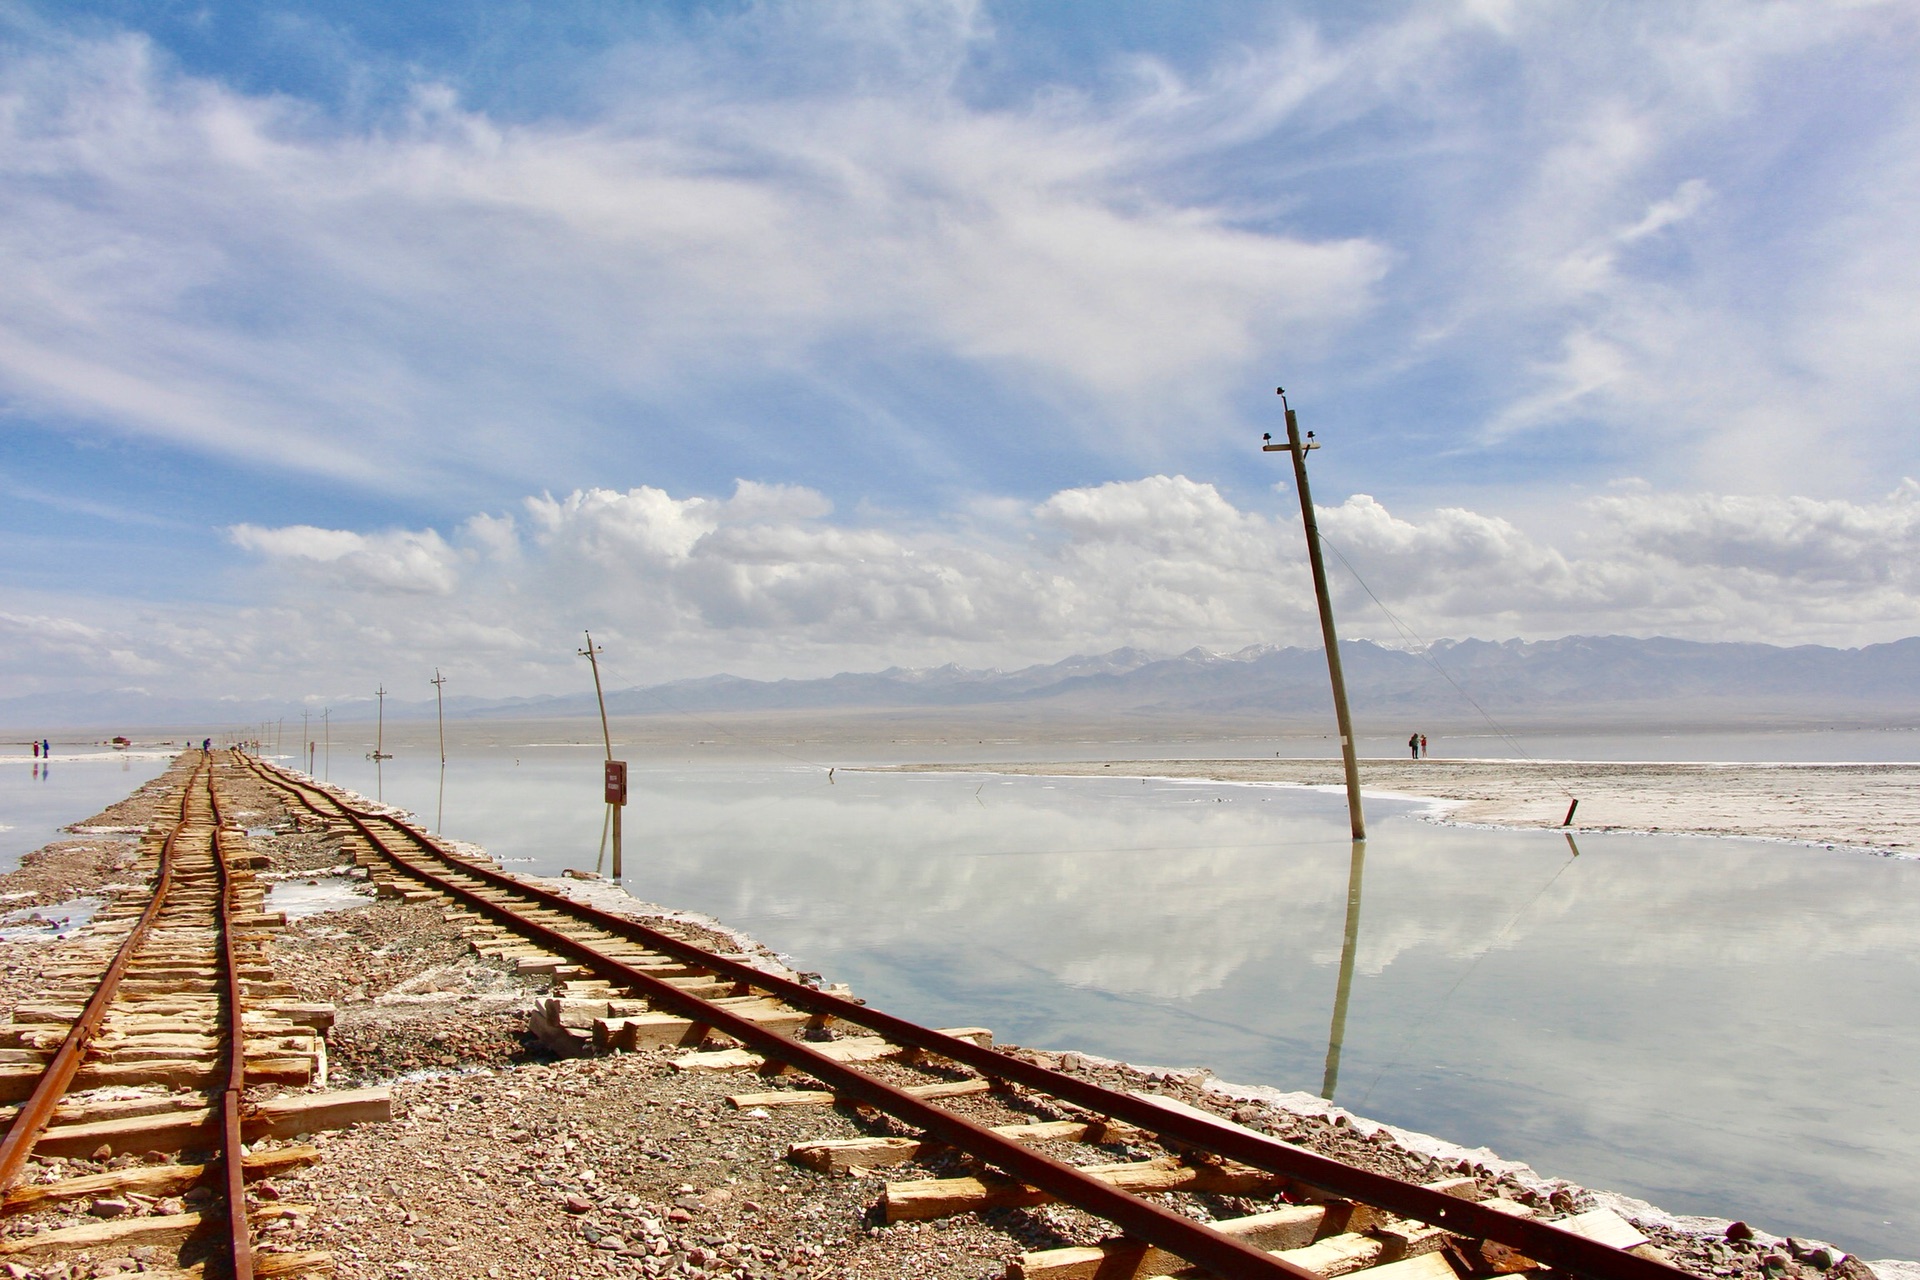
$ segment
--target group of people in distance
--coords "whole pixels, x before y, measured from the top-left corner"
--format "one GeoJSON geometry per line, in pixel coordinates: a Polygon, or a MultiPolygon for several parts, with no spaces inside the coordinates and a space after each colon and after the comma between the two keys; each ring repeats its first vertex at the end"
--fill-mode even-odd
{"type": "Polygon", "coordinates": [[[31,743],[34,759],[50,758],[51,752],[49,740],[42,738],[31,743]]]}
{"type": "Polygon", "coordinates": [[[1428,741],[1426,735],[1416,732],[1409,737],[1410,756],[1414,759],[1424,758],[1428,753],[1428,741]]]}

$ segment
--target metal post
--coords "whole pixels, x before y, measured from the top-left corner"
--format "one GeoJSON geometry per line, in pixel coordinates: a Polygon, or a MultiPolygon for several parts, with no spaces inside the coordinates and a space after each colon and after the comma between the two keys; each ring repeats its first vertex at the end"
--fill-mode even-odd
{"type": "MultiPolygon", "coordinates": [[[[602,722],[606,761],[612,762],[610,731],[604,699],[603,688],[597,662],[597,654],[603,650],[592,642],[590,630],[584,632],[587,647],[576,652],[588,658],[592,669],[600,717],[602,722]]],[[[612,877],[616,882],[622,878],[621,805],[613,804],[611,808],[612,864],[612,877]]]]}
{"type": "Polygon", "coordinates": [[[1310,438],[1303,444],[1294,410],[1286,402],[1284,388],[1276,388],[1282,399],[1288,436],[1287,444],[1272,444],[1270,435],[1264,438],[1263,451],[1290,451],[1302,510],[1308,550],[1341,741],[1352,836],[1356,840],[1366,839],[1356,752],[1336,632],[1306,467],[1306,451],[1319,447],[1310,438]]]}
{"type": "Polygon", "coordinates": [[[330,781],[330,707],[322,710],[324,751],[323,758],[323,780],[330,781]]]}

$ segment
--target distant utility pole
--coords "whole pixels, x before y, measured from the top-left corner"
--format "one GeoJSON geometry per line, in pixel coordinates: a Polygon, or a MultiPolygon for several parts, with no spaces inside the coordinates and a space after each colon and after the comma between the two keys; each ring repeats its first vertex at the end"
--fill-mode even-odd
{"type": "Polygon", "coordinates": [[[303,709],[302,714],[302,733],[301,740],[304,752],[307,758],[307,774],[311,775],[313,760],[313,743],[310,737],[310,711],[303,709]]]}
{"type": "Polygon", "coordinates": [[[324,709],[322,714],[324,747],[323,764],[323,781],[330,781],[330,707],[324,709]]]}
{"type": "Polygon", "coordinates": [[[369,758],[377,762],[393,757],[384,752],[383,745],[384,710],[384,698],[387,692],[382,685],[376,689],[376,697],[378,702],[376,750],[369,758]]]}
{"type": "Polygon", "coordinates": [[[604,650],[592,642],[590,631],[585,631],[586,647],[576,652],[589,659],[592,669],[606,752],[604,786],[606,802],[609,806],[612,837],[612,878],[618,882],[622,877],[621,815],[627,796],[626,762],[613,759],[611,748],[611,739],[597,657],[604,650]]]}
{"type": "Polygon", "coordinates": [[[444,721],[442,687],[446,681],[436,666],[434,676],[430,682],[436,689],[436,707],[439,732],[440,761],[443,766],[446,761],[444,734],[444,721]]]}
{"type": "Polygon", "coordinates": [[[1310,431],[1303,443],[1295,414],[1286,400],[1284,388],[1275,389],[1282,399],[1288,438],[1286,444],[1273,443],[1270,434],[1263,435],[1263,451],[1290,451],[1304,522],[1305,533],[1341,741],[1352,836],[1356,840],[1365,840],[1365,834],[1356,751],[1344,682],[1338,640],[1333,617],[1317,525],[1309,488],[1306,461],[1307,451],[1318,448],[1310,431]]]}

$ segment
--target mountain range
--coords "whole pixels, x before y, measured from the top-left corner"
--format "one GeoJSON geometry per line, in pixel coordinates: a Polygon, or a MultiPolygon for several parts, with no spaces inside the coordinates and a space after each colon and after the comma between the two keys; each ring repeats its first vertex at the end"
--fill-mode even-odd
{"type": "MultiPolygon", "coordinates": [[[[1471,713],[1472,707],[1531,719],[1588,717],[1614,709],[1690,720],[1706,712],[1723,719],[1743,715],[1837,716],[1857,721],[1908,718],[1920,712],[1920,636],[1854,649],[1576,635],[1552,641],[1443,641],[1414,652],[1357,640],[1342,643],[1343,660],[1355,715],[1471,713]]],[[[942,666],[772,681],[720,675],[608,691],[607,708],[614,715],[1021,709],[1086,717],[1113,715],[1217,717],[1326,714],[1330,704],[1323,651],[1318,648],[1255,646],[1227,654],[1199,648],[1172,655],[1127,648],[1009,671],[942,666]]],[[[125,689],[0,699],[0,724],[22,727],[236,725],[301,713],[298,703],[183,698],[125,689]]],[[[449,697],[449,718],[565,718],[595,714],[591,690],[567,695],[505,698],[449,697]]],[[[434,700],[403,701],[389,696],[385,714],[396,721],[433,716],[434,700]]],[[[333,704],[336,720],[372,719],[373,699],[333,704]]]]}

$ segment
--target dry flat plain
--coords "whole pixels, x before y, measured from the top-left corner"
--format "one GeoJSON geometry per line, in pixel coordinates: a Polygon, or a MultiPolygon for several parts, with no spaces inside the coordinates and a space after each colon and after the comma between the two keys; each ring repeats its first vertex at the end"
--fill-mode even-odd
{"type": "MultiPolygon", "coordinates": [[[[1920,764],[1612,763],[1475,759],[1367,760],[1360,762],[1363,791],[1443,801],[1445,821],[1519,827],[1560,827],[1573,798],[1579,800],[1571,830],[1651,832],[1764,838],[1853,847],[1912,857],[1920,846],[1920,764]]],[[[914,771],[1066,776],[1134,776],[1324,787],[1342,787],[1343,773],[1339,760],[1279,759],[1117,761],[1111,762],[954,764],[915,765],[914,771]]]]}

